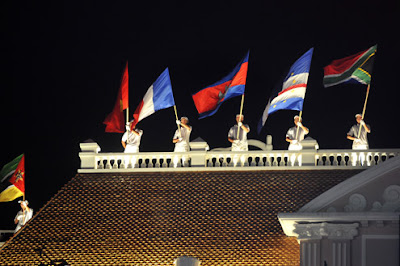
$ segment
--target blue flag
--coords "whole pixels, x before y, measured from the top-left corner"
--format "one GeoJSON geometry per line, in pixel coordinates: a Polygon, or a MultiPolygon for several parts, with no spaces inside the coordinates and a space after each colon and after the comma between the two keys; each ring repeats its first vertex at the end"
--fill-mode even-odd
{"type": "Polygon", "coordinates": [[[221,80],[193,94],[192,97],[199,115],[199,119],[201,119],[212,115],[216,113],[222,103],[231,98],[237,96],[244,94],[247,75],[248,63],[249,51],[246,55],[242,60],[234,69],[232,72],[221,80]]]}
{"type": "Polygon", "coordinates": [[[258,125],[258,133],[260,133],[263,126],[264,126],[267,119],[268,115],[273,113],[279,110],[295,110],[302,111],[310,68],[313,51],[313,48],[311,48],[294,63],[285,77],[281,86],[274,89],[272,95],[269,100],[258,125]]]}

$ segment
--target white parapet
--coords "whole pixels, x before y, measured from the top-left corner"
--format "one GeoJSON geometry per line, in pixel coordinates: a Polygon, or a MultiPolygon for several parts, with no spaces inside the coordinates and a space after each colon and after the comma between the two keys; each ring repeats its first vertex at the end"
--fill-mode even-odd
{"type": "Polygon", "coordinates": [[[79,156],[81,160],[81,169],[96,169],[96,162],[97,164],[95,157],[100,151],[101,150],[100,146],[96,143],[91,141],[87,141],[89,142],[80,143],[81,153],[80,151],[79,156]]]}
{"type": "Polygon", "coordinates": [[[77,171],[82,173],[97,172],[119,172],[182,171],[223,171],[236,169],[239,170],[258,170],[317,169],[363,169],[380,163],[392,157],[400,155],[400,149],[382,149],[357,151],[355,150],[318,150],[318,145],[315,140],[310,139],[306,141],[304,149],[299,151],[279,150],[254,150],[238,152],[234,152],[227,150],[216,150],[208,151],[208,144],[200,138],[195,141],[190,143],[191,152],[142,152],[133,154],[123,153],[101,153],[99,144],[92,142],[80,143],[81,151],[79,154],[81,161],[81,168],[77,171]]]}

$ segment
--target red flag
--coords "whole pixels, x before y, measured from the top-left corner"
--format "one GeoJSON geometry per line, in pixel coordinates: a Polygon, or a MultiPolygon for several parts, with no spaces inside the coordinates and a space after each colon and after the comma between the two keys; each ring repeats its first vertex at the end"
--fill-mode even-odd
{"type": "Polygon", "coordinates": [[[11,201],[19,197],[24,196],[25,190],[25,170],[24,155],[22,154],[16,158],[11,162],[4,166],[0,173],[0,175],[2,182],[0,185],[0,202],[6,202],[11,201]]]}
{"type": "Polygon", "coordinates": [[[16,187],[23,193],[25,193],[25,180],[24,182],[25,176],[25,159],[23,155],[13,175],[10,179],[9,182],[13,184],[16,187]]]}
{"type": "Polygon", "coordinates": [[[192,95],[192,97],[199,114],[199,119],[201,119],[212,115],[216,113],[222,103],[231,98],[244,94],[247,76],[248,64],[249,50],[246,55],[242,60],[235,68],[232,72],[221,80],[199,91],[192,95]]]}
{"type": "Polygon", "coordinates": [[[125,133],[125,125],[123,109],[124,110],[128,108],[129,75],[128,72],[128,61],[126,64],[125,70],[122,77],[119,91],[115,105],[113,110],[106,118],[103,123],[106,124],[105,132],[125,133]]]}

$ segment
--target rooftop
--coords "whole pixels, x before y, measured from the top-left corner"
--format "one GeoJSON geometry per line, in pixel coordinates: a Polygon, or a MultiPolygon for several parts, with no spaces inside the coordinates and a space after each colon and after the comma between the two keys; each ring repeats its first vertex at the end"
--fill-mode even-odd
{"type": "Polygon", "coordinates": [[[78,265],[98,264],[171,265],[176,258],[185,255],[192,256],[200,259],[202,265],[299,265],[299,246],[295,238],[285,236],[277,218],[278,212],[295,212],[311,200],[335,185],[360,172],[363,169],[309,170],[263,170],[207,171],[178,171],[98,173],[79,173],[54,196],[15,237],[11,238],[0,250],[0,265],[18,265],[48,263],[52,260],[65,259],[68,263],[78,265]]]}

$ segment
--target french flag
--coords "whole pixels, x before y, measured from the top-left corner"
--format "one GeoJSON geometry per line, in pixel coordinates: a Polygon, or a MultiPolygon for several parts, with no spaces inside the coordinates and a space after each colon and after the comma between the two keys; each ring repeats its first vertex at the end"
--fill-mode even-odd
{"type": "Polygon", "coordinates": [[[169,72],[168,68],[166,68],[157,79],[149,88],[144,96],[143,100],[140,103],[136,109],[133,115],[134,120],[132,125],[135,125],[143,119],[158,111],[175,105],[172,89],[169,72]]]}
{"type": "Polygon", "coordinates": [[[269,115],[279,110],[295,110],[302,111],[310,69],[312,56],[313,52],[313,48],[311,48],[296,61],[291,67],[288,73],[284,79],[281,87],[276,88],[273,92],[264,111],[261,119],[258,126],[258,132],[260,132],[266,121],[268,116],[269,115]]]}
{"type": "Polygon", "coordinates": [[[216,113],[222,103],[231,98],[237,96],[244,94],[247,76],[248,64],[249,50],[246,55],[238,65],[234,68],[232,72],[221,80],[203,89],[192,95],[193,100],[197,110],[199,114],[199,119],[201,119],[212,115],[216,113]]]}

